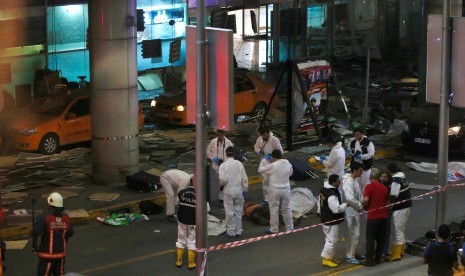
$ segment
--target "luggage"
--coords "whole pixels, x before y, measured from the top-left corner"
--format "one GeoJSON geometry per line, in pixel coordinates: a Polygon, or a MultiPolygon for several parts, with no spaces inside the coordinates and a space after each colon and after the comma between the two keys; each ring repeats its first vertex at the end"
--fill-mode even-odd
{"type": "Polygon", "coordinates": [[[235,146],[234,147],[234,153],[235,151],[234,159],[239,161],[243,162],[247,160],[247,154],[246,150],[243,149],[239,147],[235,146]]]}
{"type": "Polygon", "coordinates": [[[159,190],[161,187],[160,181],[160,177],[156,175],[151,174],[144,171],[139,171],[139,172],[132,175],[130,175],[126,176],[126,179],[127,187],[135,190],[147,192],[159,190]]]}
{"type": "Polygon", "coordinates": [[[432,239],[424,237],[420,237],[412,242],[410,241],[406,242],[405,252],[408,254],[417,256],[422,257],[424,254],[424,250],[426,246],[427,246],[429,242],[435,240],[433,239],[432,239]]]}
{"type": "Polygon", "coordinates": [[[302,180],[306,180],[310,178],[316,178],[318,177],[306,163],[298,159],[294,158],[289,158],[288,160],[292,166],[293,170],[293,173],[290,179],[296,181],[302,180]]]}

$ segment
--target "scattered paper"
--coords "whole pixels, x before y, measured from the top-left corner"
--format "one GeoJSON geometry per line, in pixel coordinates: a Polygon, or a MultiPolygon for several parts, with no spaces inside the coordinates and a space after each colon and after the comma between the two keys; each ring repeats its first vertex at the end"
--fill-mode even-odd
{"type": "Polygon", "coordinates": [[[13,215],[29,215],[26,209],[15,209],[17,210],[13,210],[13,215]]]}
{"type": "Polygon", "coordinates": [[[24,249],[26,246],[28,242],[28,240],[20,240],[16,241],[5,241],[6,243],[6,249],[9,250],[20,249],[24,249]]]}
{"type": "Polygon", "coordinates": [[[91,200],[106,201],[112,201],[119,197],[121,195],[118,193],[93,193],[87,198],[91,200]]]}
{"type": "Polygon", "coordinates": [[[146,171],[146,172],[150,174],[156,175],[157,176],[161,176],[162,172],[162,171],[156,168],[152,168],[146,171]]]}
{"type": "Polygon", "coordinates": [[[78,209],[74,210],[65,210],[65,213],[71,218],[78,218],[89,217],[89,215],[85,209],[78,209]]]}
{"type": "Polygon", "coordinates": [[[18,199],[22,197],[24,197],[28,195],[28,193],[22,192],[8,192],[2,195],[2,200],[7,199],[18,199]]]}
{"type": "Polygon", "coordinates": [[[7,156],[3,156],[1,157],[0,158],[0,167],[10,167],[14,166],[16,162],[19,158],[17,157],[7,156]]]}

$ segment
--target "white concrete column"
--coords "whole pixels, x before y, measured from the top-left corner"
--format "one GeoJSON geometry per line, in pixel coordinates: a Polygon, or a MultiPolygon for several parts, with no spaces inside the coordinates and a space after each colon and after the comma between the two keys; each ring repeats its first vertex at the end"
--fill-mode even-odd
{"type": "Polygon", "coordinates": [[[125,182],[125,176],[137,172],[139,168],[138,133],[137,63],[136,50],[136,0],[93,0],[88,3],[89,11],[89,35],[91,86],[92,141],[93,179],[95,183],[106,185],[121,184],[125,182]]]}

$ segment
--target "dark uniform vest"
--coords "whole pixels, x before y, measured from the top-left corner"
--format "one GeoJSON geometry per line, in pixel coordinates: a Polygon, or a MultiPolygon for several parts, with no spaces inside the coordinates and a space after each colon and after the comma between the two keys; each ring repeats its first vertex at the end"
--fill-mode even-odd
{"type": "Polygon", "coordinates": [[[195,225],[195,215],[196,199],[195,188],[190,186],[185,189],[181,190],[178,194],[179,202],[179,206],[177,215],[178,217],[178,221],[186,225],[195,225]]]}
{"type": "Polygon", "coordinates": [[[321,222],[325,224],[326,225],[334,225],[342,223],[344,218],[344,212],[334,214],[329,207],[328,200],[330,196],[336,196],[338,200],[339,204],[342,204],[342,201],[340,193],[338,189],[334,188],[327,188],[323,187],[320,191],[320,210],[321,222]],[[333,221],[338,219],[341,219],[337,221],[333,221]],[[326,222],[332,221],[334,222],[332,222],[328,223],[326,222]]]}
{"type": "Polygon", "coordinates": [[[67,251],[67,242],[68,238],[72,235],[72,230],[69,216],[59,211],[47,214],[43,220],[45,220],[43,234],[42,234],[40,246],[37,254],[39,258],[53,259],[57,259],[66,257],[67,251]]]}
{"type": "Polygon", "coordinates": [[[410,189],[408,185],[403,178],[399,177],[393,177],[391,182],[395,182],[400,184],[401,185],[399,195],[395,198],[394,202],[401,202],[399,201],[408,200],[404,202],[399,204],[394,205],[392,209],[394,211],[403,209],[408,208],[412,206],[411,196],[410,189]]]}
{"type": "MultiPolygon", "coordinates": [[[[360,140],[360,144],[362,151],[361,155],[362,154],[366,154],[368,153],[368,149],[367,149],[371,141],[366,137],[363,137],[361,141],[360,140]]],[[[363,160],[362,159],[363,169],[364,171],[371,169],[373,164],[373,158],[369,158],[371,159],[363,160]]],[[[350,148],[354,153],[355,151],[355,144],[357,140],[355,139],[351,142],[350,147],[350,148]]],[[[355,162],[354,157],[353,155],[352,158],[351,163],[355,162]]]]}

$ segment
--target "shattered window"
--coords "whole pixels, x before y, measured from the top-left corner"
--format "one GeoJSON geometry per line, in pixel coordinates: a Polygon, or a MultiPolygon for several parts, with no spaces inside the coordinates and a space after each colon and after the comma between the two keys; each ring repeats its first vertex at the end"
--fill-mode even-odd
{"type": "Polygon", "coordinates": [[[38,113],[45,115],[52,116],[57,116],[63,112],[65,108],[64,100],[62,96],[58,96],[56,97],[48,97],[39,108],[38,113]]]}
{"type": "Polygon", "coordinates": [[[89,98],[85,98],[77,101],[70,107],[69,112],[69,113],[73,113],[76,114],[77,117],[88,115],[90,114],[89,108],[90,104],[90,100],[89,98]]]}

